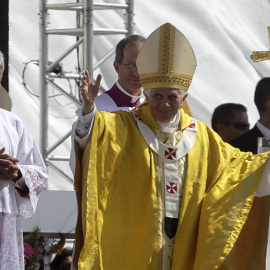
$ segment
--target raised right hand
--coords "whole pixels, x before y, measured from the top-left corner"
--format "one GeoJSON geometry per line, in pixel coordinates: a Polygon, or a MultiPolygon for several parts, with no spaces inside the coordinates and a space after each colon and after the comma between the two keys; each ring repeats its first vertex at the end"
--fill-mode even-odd
{"type": "Polygon", "coordinates": [[[82,80],[82,85],[80,89],[83,100],[83,111],[84,115],[89,114],[94,109],[94,105],[95,99],[97,97],[100,87],[100,83],[103,75],[99,74],[96,79],[96,83],[94,85],[92,82],[89,75],[89,73],[86,69],[85,74],[82,80]]]}

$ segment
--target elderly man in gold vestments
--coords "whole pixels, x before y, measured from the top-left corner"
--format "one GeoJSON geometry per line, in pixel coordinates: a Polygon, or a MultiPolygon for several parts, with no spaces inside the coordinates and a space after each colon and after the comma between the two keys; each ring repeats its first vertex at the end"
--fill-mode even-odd
{"type": "Polygon", "coordinates": [[[92,269],[111,270],[153,270],[160,269],[169,270],[256,269],[265,269],[265,261],[267,238],[256,232],[268,231],[267,224],[269,205],[258,205],[254,207],[255,197],[262,197],[270,194],[268,153],[255,156],[250,153],[244,153],[226,143],[207,125],[187,115],[181,108],[186,97],[196,66],[196,62],[192,48],[185,36],[171,24],[166,23],[154,31],[147,39],[141,49],[137,61],[137,66],[147,101],[130,112],[117,111],[112,113],[96,111],[95,101],[102,76],[97,77],[96,83],[92,84],[87,71],[83,80],[82,91],[83,103],[81,115],[73,127],[76,151],[76,162],[75,185],[79,211],[76,232],[76,241],[73,265],[75,269],[86,270],[92,269]]]}

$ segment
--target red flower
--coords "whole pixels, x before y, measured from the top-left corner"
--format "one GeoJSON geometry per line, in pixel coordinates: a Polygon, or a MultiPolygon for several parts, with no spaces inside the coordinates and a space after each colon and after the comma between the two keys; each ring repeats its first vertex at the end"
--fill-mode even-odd
{"type": "Polygon", "coordinates": [[[24,254],[26,258],[26,259],[30,259],[34,253],[34,251],[32,247],[29,243],[25,243],[24,246],[24,254]]]}

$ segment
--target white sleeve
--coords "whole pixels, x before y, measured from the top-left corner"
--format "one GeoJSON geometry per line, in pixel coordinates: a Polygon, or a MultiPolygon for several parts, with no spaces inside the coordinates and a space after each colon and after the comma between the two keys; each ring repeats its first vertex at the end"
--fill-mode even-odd
{"type": "Polygon", "coordinates": [[[262,175],[258,188],[256,192],[255,197],[261,197],[270,195],[270,159],[268,158],[265,169],[262,175]]]}
{"type": "Polygon", "coordinates": [[[93,123],[95,116],[96,110],[96,106],[93,111],[90,113],[86,115],[82,115],[82,111],[80,114],[77,121],[73,124],[72,131],[72,133],[71,134],[74,139],[74,140],[78,142],[80,148],[84,150],[84,149],[89,138],[93,123]]]}
{"type": "Polygon", "coordinates": [[[19,214],[20,213],[23,217],[28,218],[32,217],[34,213],[37,206],[39,196],[42,191],[46,188],[48,176],[47,173],[47,169],[45,165],[42,157],[35,142],[31,136],[22,128],[20,143],[18,149],[18,154],[17,156],[19,160],[18,166],[21,172],[22,176],[17,185],[25,185],[29,188],[29,193],[23,196],[16,191],[16,196],[19,214]]]}
{"type": "Polygon", "coordinates": [[[79,115],[77,121],[73,124],[71,134],[71,149],[70,156],[69,165],[73,174],[74,175],[75,175],[76,161],[74,145],[74,140],[76,141],[81,149],[84,150],[90,135],[95,116],[96,111],[96,107],[94,107],[94,109],[91,113],[86,115],[82,115],[82,110],[81,110],[79,115]]]}

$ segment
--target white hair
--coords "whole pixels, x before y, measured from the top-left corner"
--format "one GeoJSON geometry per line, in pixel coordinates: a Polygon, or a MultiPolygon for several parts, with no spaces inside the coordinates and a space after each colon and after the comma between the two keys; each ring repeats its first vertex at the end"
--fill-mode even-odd
{"type": "MultiPolygon", "coordinates": [[[[149,96],[151,92],[152,89],[150,88],[148,89],[144,89],[144,94],[147,96],[149,96]]],[[[187,95],[187,92],[181,89],[176,89],[179,90],[180,93],[183,98],[187,95]]]]}
{"type": "Polygon", "coordinates": [[[144,95],[145,95],[149,96],[151,92],[151,89],[144,89],[144,95]]]}
{"type": "Polygon", "coordinates": [[[2,77],[4,71],[5,65],[5,61],[3,53],[0,51],[0,77],[2,77]]]}

